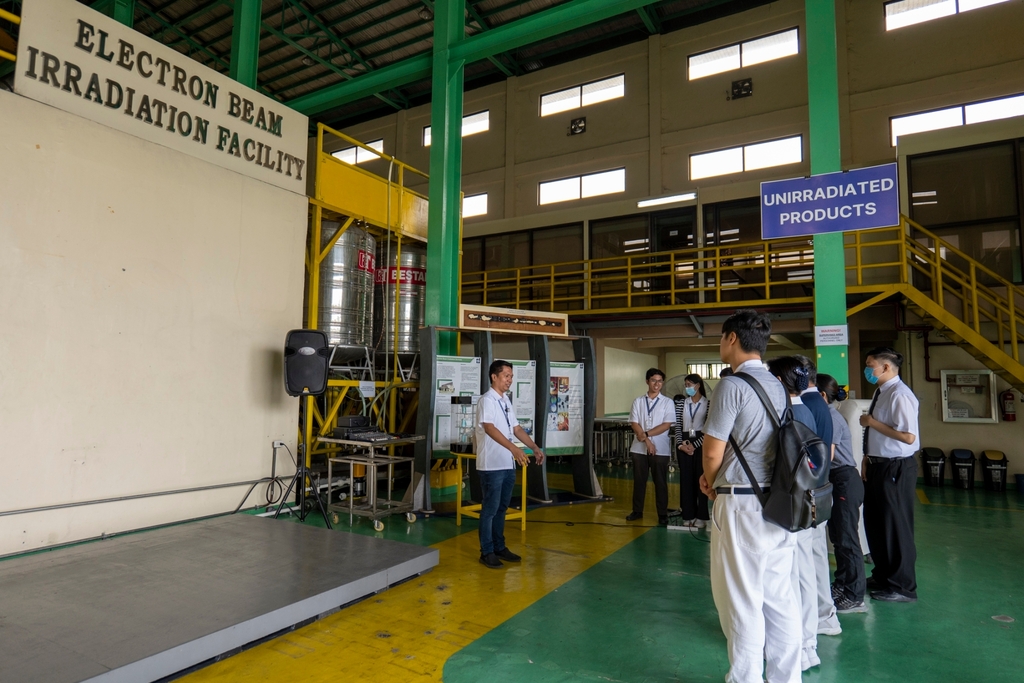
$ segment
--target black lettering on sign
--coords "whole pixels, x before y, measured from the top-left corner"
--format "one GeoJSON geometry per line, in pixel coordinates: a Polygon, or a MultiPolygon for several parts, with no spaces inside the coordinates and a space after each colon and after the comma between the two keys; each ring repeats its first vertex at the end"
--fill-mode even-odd
{"type": "Polygon", "coordinates": [[[81,97],[82,93],[79,86],[82,75],[81,69],[75,64],[65,61],[65,69],[64,84],[62,89],[68,92],[74,92],[75,95],[81,97]]]}
{"type": "Polygon", "coordinates": [[[94,26],[78,18],[78,37],[74,46],[91,54],[94,48],[94,46],[91,39],[95,32],[94,26]]]}
{"type": "Polygon", "coordinates": [[[177,111],[177,108],[172,105],[169,105],[169,114],[168,121],[167,130],[172,133],[176,132],[175,124],[177,111]]]}
{"type": "Polygon", "coordinates": [[[263,154],[264,146],[262,142],[257,142],[257,146],[256,159],[255,164],[263,166],[262,158],[263,160],[263,154]]]}
{"type": "Polygon", "coordinates": [[[149,52],[143,51],[140,52],[136,61],[136,64],[139,74],[146,78],[152,77],[152,70],[147,71],[143,69],[143,61],[146,60],[150,68],[154,62],[152,56],[149,52]]]}
{"type": "Polygon", "coordinates": [[[154,125],[163,129],[163,115],[168,109],[167,104],[154,98],[152,102],[153,107],[156,112],[156,119],[154,125]]]}
{"type": "Polygon", "coordinates": [[[250,147],[256,145],[252,139],[246,139],[243,143],[242,147],[243,151],[243,155],[246,161],[252,162],[256,158],[254,154],[250,152],[250,147]]]}
{"type": "Polygon", "coordinates": [[[241,157],[239,149],[240,148],[238,134],[236,133],[232,133],[232,137],[230,145],[227,151],[229,155],[232,154],[237,157],[241,157]]]}
{"type": "Polygon", "coordinates": [[[133,100],[135,92],[132,88],[126,86],[127,100],[125,110],[125,114],[129,116],[134,116],[133,105],[133,100]]]}
{"type": "Polygon", "coordinates": [[[298,180],[302,180],[302,172],[305,162],[306,161],[293,157],[296,164],[297,169],[296,178],[298,180]]]}
{"type": "Polygon", "coordinates": [[[217,94],[218,94],[219,86],[207,81],[205,83],[206,86],[205,93],[204,105],[208,106],[216,110],[217,94]]]}
{"type": "Polygon", "coordinates": [[[114,52],[105,53],[106,45],[106,40],[109,36],[105,31],[99,30],[100,39],[96,55],[106,61],[111,62],[114,56],[114,52]]]}
{"type": "Polygon", "coordinates": [[[254,125],[262,130],[266,131],[267,129],[265,113],[263,107],[260,108],[257,115],[255,124],[254,125]]]}
{"type": "Polygon", "coordinates": [[[282,173],[283,160],[283,156],[284,156],[283,152],[279,150],[278,153],[277,164],[276,169],[278,173],[282,173]]]}
{"type": "Polygon", "coordinates": [[[236,118],[240,116],[241,110],[240,111],[241,98],[233,92],[229,92],[229,105],[228,114],[236,118]]]}
{"type": "Polygon", "coordinates": [[[205,145],[207,141],[207,130],[208,132],[209,121],[196,116],[195,119],[195,126],[196,132],[193,138],[193,141],[200,142],[205,145]]]}
{"type": "Polygon", "coordinates": [[[224,127],[217,125],[218,133],[218,142],[216,148],[219,151],[224,151],[224,145],[229,141],[230,135],[230,131],[224,127]]]}
{"type": "Polygon", "coordinates": [[[186,96],[187,93],[185,84],[187,76],[185,70],[177,66],[173,66],[174,74],[174,82],[172,90],[186,96]]]}
{"type": "Polygon", "coordinates": [[[127,70],[131,71],[134,66],[134,62],[131,57],[134,53],[134,46],[128,43],[123,40],[119,40],[119,48],[117,65],[127,70]]]}
{"type": "Polygon", "coordinates": [[[265,160],[262,165],[272,171],[276,168],[275,162],[271,160],[271,155],[272,149],[270,146],[266,146],[265,150],[266,154],[265,156],[265,160]]]}
{"type": "Polygon", "coordinates": [[[269,112],[269,132],[279,137],[282,136],[281,130],[282,122],[282,117],[278,116],[272,112],[269,112]]]}
{"type": "Polygon", "coordinates": [[[143,120],[147,123],[152,124],[153,122],[151,114],[151,107],[148,95],[143,95],[139,105],[138,111],[135,117],[138,120],[143,120]]]}
{"type": "Polygon", "coordinates": [[[243,103],[242,114],[241,119],[247,123],[252,124],[253,122],[253,116],[252,114],[254,106],[252,102],[246,99],[243,99],[243,103]]]}
{"type": "Polygon", "coordinates": [[[179,134],[183,137],[188,137],[192,132],[193,125],[191,116],[186,112],[183,111],[178,114],[177,124],[178,123],[179,134]]]}
{"type": "Polygon", "coordinates": [[[43,62],[39,82],[52,84],[55,87],[60,88],[60,84],[57,75],[60,65],[60,60],[56,57],[45,52],[42,52],[43,62]]]}
{"type": "Polygon", "coordinates": [[[107,85],[107,101],[104,105],[115,110],[120,107],[123,101],[123,91],[119,83],[110,79],[106,79],[107,85]],[[116,102],[114,101],[116,93],[116,102]]]}
{"type": "Polygon", "coordinates": [[[103,103],[98,75],[94,72],[90,79],[89,84],[85,93],[84,99],[96,102],[98,104],[102,105],[103,103]]]}
{"type": "Polygon", "coordinates": [[[29,64],[27,69],[25,72],[26,77],[37,79],[37,76],[35,70],[36,60],[39,50],[29,45],[27,49],[29,53],[29,64]]]}
{"type": "Polygon", "coordinates": [[[164,86],[166,73],[172,66],[165,60],[161,58],[156,58],[156,65],[159,71],[157,82],[159,85],[164,86]]]}
{"type": "Polygon", "coordinates": [[[189,94],[194,100],[199,101],[203,95],[203,80],[197,76],[192,76],[189,82],[189,94]]]}

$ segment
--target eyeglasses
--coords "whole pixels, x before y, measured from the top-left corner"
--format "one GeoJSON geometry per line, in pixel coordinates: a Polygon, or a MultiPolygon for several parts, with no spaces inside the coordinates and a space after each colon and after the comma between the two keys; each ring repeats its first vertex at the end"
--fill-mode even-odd
{"type": "Polygon", "coordinates": [[[650,383],[659,384],[664,384],[664,380],[654,379],[648,381],[652,382],[650,383]]]}

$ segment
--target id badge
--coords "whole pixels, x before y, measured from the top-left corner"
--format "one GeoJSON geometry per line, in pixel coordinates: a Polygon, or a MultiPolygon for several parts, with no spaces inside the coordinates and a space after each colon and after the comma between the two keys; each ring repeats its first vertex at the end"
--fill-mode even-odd
{"type": "Polygon", "coordinates": [[[691,429],[689,431],[689,436],[691,439],[695,437],[695,430],[691,429]]]}

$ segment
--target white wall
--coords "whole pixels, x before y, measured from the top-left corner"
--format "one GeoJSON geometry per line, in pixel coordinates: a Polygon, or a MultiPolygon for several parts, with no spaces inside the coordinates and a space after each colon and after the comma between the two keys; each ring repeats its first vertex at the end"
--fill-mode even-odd
{"type": "MultiPolygon", "coordinates": [[[[13,510],[254,479],[270,473],[271,440],[285,440],[294,451],[298,404],[283,391],[281,355],[286,331],[300,327],[307,204],[305,198],[0,90],[0,393],[0,450],[5,494],[0,510],[13,510]]],[[[229,489],[0,517],[0,555],[233,509],[245,488],[229,489]]]]}
{"type": "Polygon", "coordinates": [[[603,352],[603,379],[600,384],[604,400],[603,414],[622,413],[629,413],[633,401],[648,390],[645,381],[646,371],[653,367],[657,367],[658,355],[625,350],[605,345],[603,352]]]}

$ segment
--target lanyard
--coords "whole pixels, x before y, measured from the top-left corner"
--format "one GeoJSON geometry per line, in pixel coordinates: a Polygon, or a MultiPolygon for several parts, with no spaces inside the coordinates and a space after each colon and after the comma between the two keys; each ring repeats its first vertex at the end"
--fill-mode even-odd
{"type": "Polygon", "coordinates": [[[508,408],[506,404],[504,399],[500,399],[499,404],[501,405],[509,432],[510,436],[512,434],[512,430],[510,422],[508,415],[508,408]]]}
{"type": "Polygon", "coordinates": [[[660,399],[660,396],[655,398],[652,404],[646,395],[644,397],[646,403],[647,409],[647,414],[650,419],[650,417],[654,408],[657,404],[660,399]]]}
{"type": "Polygon", "coordinates": [[[687,408],[689,414],[691,429],[692,429],[694,418],[699,410],[700,406],[700,402],[695,403],[691,400],[687,408]]]}

